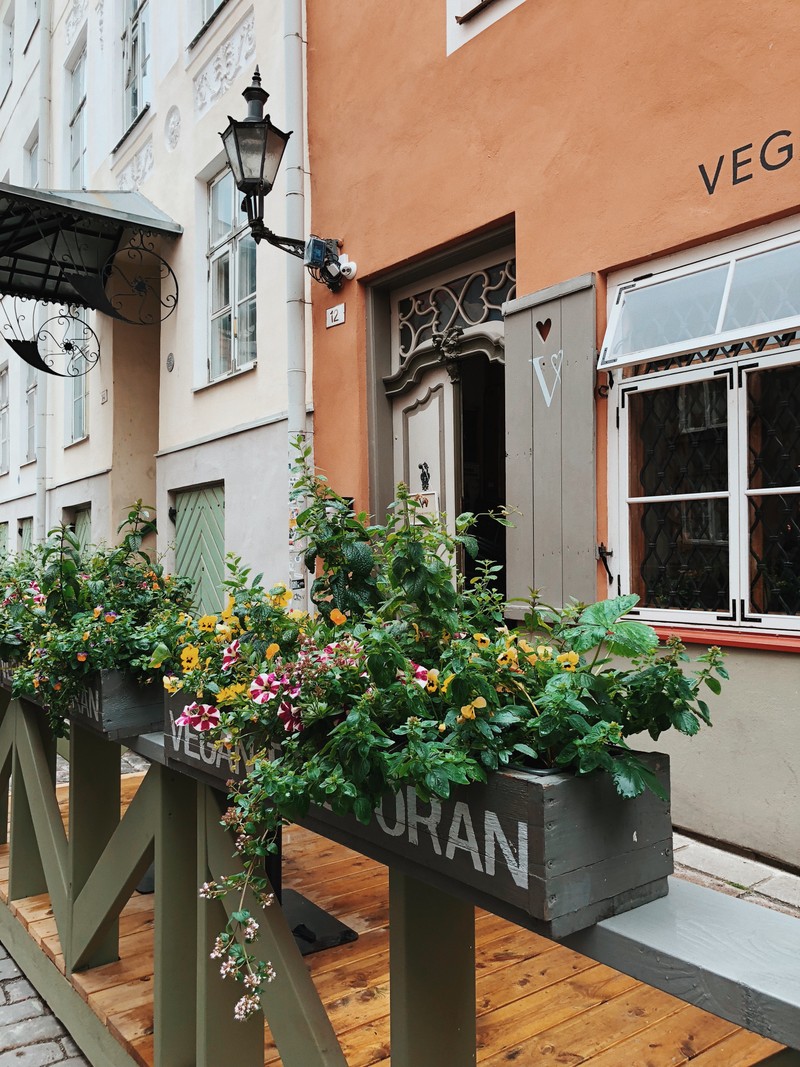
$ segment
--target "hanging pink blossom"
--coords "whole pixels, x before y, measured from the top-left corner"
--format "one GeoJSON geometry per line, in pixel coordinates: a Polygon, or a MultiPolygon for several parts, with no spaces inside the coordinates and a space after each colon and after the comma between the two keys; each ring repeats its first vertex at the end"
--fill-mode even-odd
{"type": "Polygon", "coordinates": [[[302,719],[299,710],[286,701],[282,701],[279,707],[278,713],[278,718],[282,722],[287,733],[300,732],[303,728],[302,719]]]}
{"type": "Polygon", "coordinates": [[[232,643],[227,646],[223,651],[222,665],[221,669],[224,671],[230,670],[240,658],[240,642],[236,638],[232,643]]]}
{"type": "Polygon", "coordinates": [[[289,680],[284,677],[280,678],[273,672],[269,672],[271,673],[258,675],[251,683],[249,689],[250,695],[253,701],[259,704],[264,704],[280,695],[285,682],[289,680]]]}
{"type": "Polygon", "coordinates": [[[411,661],[409,662],[413,671],[413,681],[421,687],[423,688],[427,685],[428,679],[428,669],[411,661]]]}
{"type": "Polygon", "coordinates": [[[220,719],[220,713],[217,707],[213,705],[194,702],[184,707],[179,717],[174,721],[177,726],[189,726],[200,731],[206,731],[217,725],[220,719]]]}

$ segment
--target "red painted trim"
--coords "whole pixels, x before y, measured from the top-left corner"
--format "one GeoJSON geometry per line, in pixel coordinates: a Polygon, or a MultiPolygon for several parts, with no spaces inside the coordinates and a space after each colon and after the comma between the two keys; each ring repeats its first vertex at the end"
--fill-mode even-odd
{"type": "Polygon", "coordinates": [[[749,648],[753,649],[780,652],[800,652],[800,635],[782,635],[759,633],[744,631],[734,631],[662,625],[653,626],[658,636],[663,640],[674,634],[685,644],[716,645],[722,647],[749,648]]]}

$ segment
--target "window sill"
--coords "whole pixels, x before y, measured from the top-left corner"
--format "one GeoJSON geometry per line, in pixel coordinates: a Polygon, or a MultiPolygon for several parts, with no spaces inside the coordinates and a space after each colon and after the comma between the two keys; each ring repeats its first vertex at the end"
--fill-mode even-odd
{"type": "Polygon", "coordinates": [[[35,465],[37,461],[35,457],[34,458],[26,459],[20,463],[20,469],[31,466],[35,465]]]}
{"type": "Polygon", "coordinates": [[[36,21],[33,26],[30,32],[27,42],[24,47],[23,51],[23,55],[27,54],[28,50],[30,46],[34,36],[40,24],[40,19],[37,17],[36,21]]]}
{"type": "Polygon", "coordinates": [[[660,638],[665,639],[672,635],[678,636],[684,644],[714,645],[730,648],[744,648],[756,650],[782,652],[800,652],[800,635],[776,634],[738,630],[729,630],[693,628],[660,624],[653,627],[660,638]]]}
{"type": "Polygon", "coordinates": [[[119,140],[111,150],[111,154],[115,155],[129,137],[149,113],[152,108],[148,101],[128,127],[119,140]]]}
{"type": "Polygon", "coordinates": [[[229,4],[232,0],[223,0],[220,4],[203,25],[187,46],[187,50],[191,52],[210,29],[219,17],[222,12],[229,4]]]}
{"type": "Polygon", "coordinates": [[[193,388],[192,392],[195,394],[215,387],[252,372],[257,369],[257,360],[243,367],[239,368],[224,376],[213,380],[202,385],[193,388]]]}
{"type": "Polygon", "coordinates": [[[89,440],[89,434],[85,434],[84,436],[68,442],[64,446],[64,450],[69,449],[86,442],[89,440]]]}

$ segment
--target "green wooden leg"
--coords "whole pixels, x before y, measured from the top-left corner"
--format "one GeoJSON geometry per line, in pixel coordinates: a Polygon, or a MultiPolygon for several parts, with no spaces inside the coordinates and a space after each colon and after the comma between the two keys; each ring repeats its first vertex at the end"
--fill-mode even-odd
{"type": "MultiPolygon", "coordinates": [[[[44,871],[39,853],[30,805],[24,781],[20,758],[15,746],[11,764],[13,786],[11,804],[11,852],[9,870],[9,899],[14,900],[46,892],[47,886],[44,871]]],[[[41,730],[35,732],[37,737],[41,737],[41,743],[53,782],[55,782],[55,740],[43,724],[41,730]]],[[[15,732],[21,728],[23,706],[21,701],[13,700],[4,714],[6,718],[10,716],[15,732]]],[[[42,715],[41,709],[36,708],[36,722],[42,715]]]]}
{"type": "MultiPolygon", "coordinates": [[[[73,723],[70,741],[70,794],[69,827],[70,900],[72,907],[120,822],[120,746],[73,723]]],[[[95,947],[90,956],[82,961],[83,966],[92,967],[115,961],[119,956],[119,922],[110,923],[102,939],[95,947]]],[[[74,960],[71,943],[66,952],[68,969],[72,967],[74,960]]]]}
{"type": "MultiPolygon", "coordinates": [[[[220,959],[209,958],[216,935],[226,927],[227,915],[221,900],[199,900],[197,931],[198,936],[197,997],[197,1067],[216,1067],[224,1063],[234,1063],[239,1067],[262,1067],[264,1058],[264,1015],[259,1011],[244,1022],[237,1022],[234,1017],[234,1005],[244,992],[241,984],[220,978],[220,959]]],[[[198,808],[198,866],[196,887],[211,880],[207,854],[207,837],[206,828],[208,787],[197,785],[200,792],[198,808]]],[[[208,808],[211,818],[218,817],[218,805],[208,808]]]]}
{"type": "Polygon", "coordinates": [[[800,1067],[800,1050],[790,1048],[786,1048],[764,1060],[759,1061],[759,1067],[800,1067]]]}
{"type": "Polygon", "coordinates": [[[391,1053],[392,1067],[440,1067],[444,1064],[472,1067],[476,1062],[475,936],[474,906],[395,871],[390,866],[390,949],[391,1053]]]}
{"type": "Polygon", "coordinates": [[[0,844],[7,844],[8,838],[9,792],[11,775],[14,732],[13,714],[8,710],[9,698],[8,693],[0,691],[0,844]]]}
{"type": "Polygon", "coordinates": [[[197,787],[194,780],[161,767],[150,768],[159,774],[161,793],[155,847],[155,888],[154,1013],[155,1067],[196,1067],[196,1020],[195,969],[197,946],[197,851],[196,847],[197,787]]]}

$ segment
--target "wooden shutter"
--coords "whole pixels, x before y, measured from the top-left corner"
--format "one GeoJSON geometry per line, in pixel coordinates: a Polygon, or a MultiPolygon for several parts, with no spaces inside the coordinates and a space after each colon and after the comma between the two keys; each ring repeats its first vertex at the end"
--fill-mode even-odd
{"type": "Polygon", "coordinates": [[[218,485],[176,494],[176,572],[194,579],[194,601],[197,609],[206,613],[218,612],[223,606],[223,591],[225,542],[224,529],[224,487],[218,485]]]}
{"type": "Polygon", "coordinates": [[[512,516],[515,526],[507,532],[508,598],[526,596],[531,588],[539,590],[542,601],[559,607],[573,598],[588,602],[595,601],[597,587],[595,494],[595,417],[594,396],[596,357],[595,294],[594,275],[586,275],[508,303],[505,308],[506,408],[506,500],[523,514],[512,516]]]}

